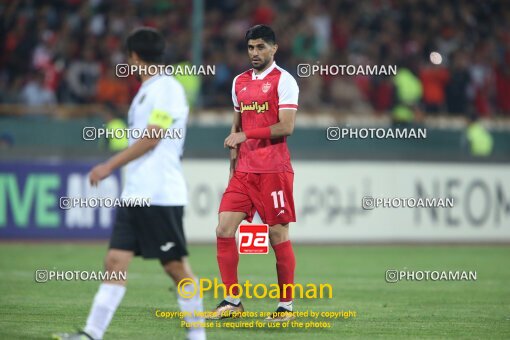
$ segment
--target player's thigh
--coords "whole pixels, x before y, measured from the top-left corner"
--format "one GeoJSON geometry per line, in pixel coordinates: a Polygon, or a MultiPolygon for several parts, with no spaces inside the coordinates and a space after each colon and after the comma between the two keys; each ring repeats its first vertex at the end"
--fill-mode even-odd
{"type": "Polygon", "coordinates": [[[288,241],[290,239],[289,234],[289,224],[277,224],[269,227],[269,236],[270,242],[272,246],[288,241]]]}
{"type": "Polygon", "coordinates": [[[229,211],[224,211],[219,213],[219,220],[217,229],[216,233],[218,237],[234,237],[237,229],[240,223],[245,219],[247,215],[245,212],[229,211]]]}
{"type": "Polygon", "coordinates": [[[250,196],[247,191],[248,179],[249,174],[245,173],[235,172],[233,176],[230,180],[228,185],[222,197],[219,209],[219,220],[216,232],[217,237],[233,237],[238,226],[244,219],[251,221],[254,214],[254,205],[250,196]]]}

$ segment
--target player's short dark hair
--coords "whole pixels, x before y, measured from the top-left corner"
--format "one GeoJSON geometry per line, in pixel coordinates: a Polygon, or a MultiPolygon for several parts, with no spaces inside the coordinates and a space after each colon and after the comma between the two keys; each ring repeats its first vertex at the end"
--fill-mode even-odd
{"type": "Polygon", "coordinates": [[[249,40],[254,39],[259,39],[259,38],[263,40],[267,43],[275,44],[276,43],[276,39],[274,31],[268,26],[266,25],[256,25],[252,27],[246,32],[245,38],[245,42],[248,43],[249,40]]]}
{"type": "Polygon", "coordinates": [[[126,48],[129,55],[134,52],[144,61],[150,63],[157,63],[162,62],[165,49],[165,40],[162,34],[155,29],[147,27],[142,27],[136,29],[130,33],[126,40],[126,48]]]}

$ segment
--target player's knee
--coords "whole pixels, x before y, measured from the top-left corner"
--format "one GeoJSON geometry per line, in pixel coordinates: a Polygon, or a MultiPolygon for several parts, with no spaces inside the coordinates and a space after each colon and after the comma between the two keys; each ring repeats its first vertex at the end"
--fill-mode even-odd
{"type": "Polygon", "coordinates": [[[234,237],[237,229],[239,225],[246,216],[246,214],[241,212],[221,212],[219,215],[219,220],[218,225],[216,228],[216,237],[222,237],[227,238],[234,237]]]}
{"type": "Polygon", "coordinates": [[[285,241],[289,240],[288,229],[284,228],[276,228],[273,227],[269,228],[269,237],[271,245],[276,245],[285,241]]]}
{"type": "Polygon", "coordinates": [[[216,230],[216,236],[219,237],[235,237],[236,228],[233,228],[233,227],[226,224],[224,224],[220,222],[217,227],[216,230]]]}
{"type": "Polygon", "coordinates": [[[111,253],[108,253],[105,259],[105,269],[110,272],[113,271],[126,271],[129,264],[130,259],[125,257],[126,256],[122,256],[109,252],[111,253]]]}

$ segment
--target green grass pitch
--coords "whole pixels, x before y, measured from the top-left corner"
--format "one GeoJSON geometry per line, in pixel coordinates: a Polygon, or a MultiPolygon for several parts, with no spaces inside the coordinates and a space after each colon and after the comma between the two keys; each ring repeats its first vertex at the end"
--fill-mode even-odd
{"type": "MultiPolygon", "coordinates": [[[[389,338],[418,338],[441,339],[447,338],[510,339],[510,248],[503,246],[305,246],[295,245],[297,263],[296,283],[329,283],[334,287],[333,299],[295,300],[295,311],[356,311],[357,317],[331,321],[331,328],[325,329],[288,328],[284,329],[236,329],[216,328],[208,330],[208,339],[280,339],[284,335],[286,339],[389,338]],[[429,281],[385,283],[385,270],[406,268],[410,270],[477,270],[477,282],[433,282],[429,281]]],[[[49,339],[52,333],[58,331],[70,331],[83,326],[98,283],[77,281],[37,283],[33,280],[35,269],[78,270],[101,270],[106,244],[38,243],[16,244],[2,243],[0,249],[0,339],[49,339]]],[[[178,311],[174,288],[170,293],[171,281],[164,274],[157,261],[146,261],[136,258],[130,267],[127,293],[106,334],[104,339],[184,339],[185,333],[178,319],[157,319],[154,314],[156,309],[178,311]]],[[[276,278],[274,254],[264,255],[242,255],[239,269],[240,283],[248,279],[253,283],[275,283],[276,278]]],[[[191,262],[195,273],[204,278],[218,277],[215,255],[215,246],[190,246],[191,262]]],[[[273,311],[277,303],[271,300],[245,300],[243,302],[247,311],[273,311]]],[[[218,301],[209,293],[204,299],[206,311],[212,309],[218,301]]]]}

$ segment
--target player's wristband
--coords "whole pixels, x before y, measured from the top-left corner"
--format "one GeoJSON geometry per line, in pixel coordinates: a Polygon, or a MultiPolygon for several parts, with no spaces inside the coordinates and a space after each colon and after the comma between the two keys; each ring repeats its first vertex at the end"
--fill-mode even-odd
{"type": "Polygon", "coordinates": [[[261,128],[258,128],[246,131],[244,131],[247,138],[248,139],[269,139],[271,136],[271,131],[270,127],[265,127],[261,128]]]}

